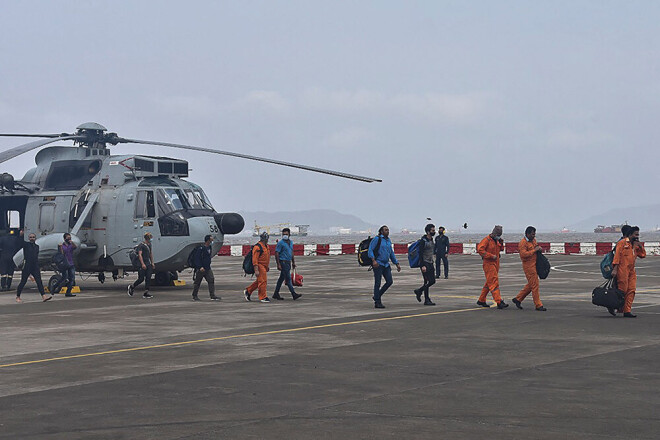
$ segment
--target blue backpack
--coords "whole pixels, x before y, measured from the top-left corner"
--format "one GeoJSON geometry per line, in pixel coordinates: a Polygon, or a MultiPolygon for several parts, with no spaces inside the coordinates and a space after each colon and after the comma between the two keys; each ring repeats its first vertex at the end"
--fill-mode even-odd
{"type": "Polygon", "coordinates": [[[421,239],[409,245],[408,250],[408,260],[410,268],[416,268],[420,267],[421,259],[421,255],[423,247],[422,239],[421,239]]]}
{"type": "Polygon", "coordinates": [[[600,267],[602,275],[605,279],[612,279],[613,262],[615,250],[611,250],[613,251],[608,252],[600,263],[600,267]]]}

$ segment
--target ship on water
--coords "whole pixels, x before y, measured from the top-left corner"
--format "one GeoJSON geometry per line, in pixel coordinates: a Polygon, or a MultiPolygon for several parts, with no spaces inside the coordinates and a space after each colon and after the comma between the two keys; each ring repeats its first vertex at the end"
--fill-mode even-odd
{"type": "Polygon", "coordinates": [[[255,220],[253,231],[253,236],[259,236],[263,232],[267,232],[271,236],[280,236],[282,229],[288,227],[291,232],[291,236],[308,236],[308,231],[309,225],[293,225],[290,223],[282,223],[270,225],[258,225],[255,220]]]}
{"type": "Polygon", "coordinates": [[[607,226],[603,225],[599,225],[594,229],[594,233],[620,233],[623,225],[627,224],[627,222],[624,222],[626,223],[615,225],[607,226]]]}

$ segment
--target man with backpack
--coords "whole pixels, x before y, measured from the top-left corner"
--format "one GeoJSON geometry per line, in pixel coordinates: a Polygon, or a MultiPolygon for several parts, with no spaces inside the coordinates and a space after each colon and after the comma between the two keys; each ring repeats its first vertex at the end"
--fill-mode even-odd
{"type": "Polygon", "coordinates": [[[426,234],[420,239],[420,268],[423,278],[424,284],[419,288],[414,290],[415,295],[418,302],[421,302],[421,296],[424,295],[424,305],[433,306],[436,304],[430,300],[429,289],[435,282],[435,270],[433,262],[434,246],[433,236],[435,235],[435,226],[432,224],[427,224],[425,227],[426,234]]]}
{"type": "Polygon", "coordinates": [[[493,299],[497,304],[497,309],[503,309],[509,306],[502,299],[500,294],[498,273],[500,265],[500,252],[504,250],[504,243],[501,237],[503,232],[502,226],[496,225],[492,230],[491,234],[482,239],[477,247],[477,251],[482,258],[483,262],[483,268],[486,279],[486,281],[476,305],[484,307],[491,307],[486,302],[486,298],[489,291],[492,295],[493,299]]]}
{"type": "Polygon", "coordinates": [[[251,250],[252,262],[254,269],[254,273],[257,278],[253,283],[244,290],[244,296],[246,301],[251,301],[251,294],[258,289],[258,297],[261,303],[271,303],[267,295],[267,273],[269,270],[269,266],[270,254],[268,245],[269,235],[266,231],[260,234],[260,240],[251,250]]]}
{"type": "Polygon", "coordinates": [[[288,288],[294,301],[303,296],[295,292],[291,278],[291,269],[296,267],[293,250],[293,243],[290,237],[290,228],[286,228],[282,229],[282,239],[277,244],[275,254],[277,268],[280,272],[280,276],[278,279],[272,298],[278,300],[283,300],[279,293],[282,283],[284,282],[288,288]]]}
{"type": "Polygon", "coordinates": [[[436,267],[436,272],[435,277],[440,279],[441,273],[441,268],[440,264],[443,263],[444,269],[444,278],[447,279],[448,277],[448,268],[449,238],[445,234],[445,228],[441,225],[438,229],[438,235],[435,239],[435,246],[434,250],[436,267]]]}
{"type": "Polygon", "coordinates": [[[634,318],[637,316],[632,313],[632,304],[634,300],[636,289],[636,278],[635,263],[637,258],[646,258],[646,252],[643,246],[639,240],[639,227],[634,226],[627,230],[628,236],[617,243],[613,261],[613,265],[612,276],[617,280],[617,288],[624,292],[625,298],[625,302],[623,308],[623,317],[634,318]]]}
{"type": "Polygon", "coordinates": [[[149,292],[152,274],[155,269],[155,265],[153,255],[151,242],[153,235],[148,232],[144,234],[144,241],[137,246],[138,274],[138,279],[132,284],[128,286],[128,295],[132,297],[134,293],[134,289],[143,282],[145,283],[145,291],[142,296],[145,299],[150,299],[154,297],[149,292]]]}
{"type": "Polygon", "coordinates": [[[198,292],[204,278],[207,282],[211,301],[217,301],[221,299],[220,297],[215,295],[214,276],[211,266],[212,253],[213,235],[206,235],[204,238],[204,245],[200,246],[193,251],[194,253],[192,260],[194,269],[194,282],[192,296],[192,301],[199,301],[198,292]]]}
{"type": "Polygon", "coordinates": [[[527,279],[527,283],[519,293],[512,301],[518,309],[522,309],[521,303],[531,291],[536,311],[544,311],[548,310],[543,305],[540,299],[539,286],[539,278],[536,267],[537,259],[537,252],[541,252],[542,248],[537,243],[535,238],[537,229],[532,226],[528,226],[525,231],[525,237],[519,242],[519,255],[522,261],[523,270],[527,279]]]}
{"type": "Polygon", "coordinates": [[[378,235],[372,239],[369,247],[368,256],[372,261],[372,265],[374,277],[374,290],[373,297],[375,308],[381,309],[386,307],[381,302],[382,296],[389,288],[393,283],[390,261],[396,265],[398,273],[402,270],[394,253],[391,241],[389,238],[389,227],[385,225],[378,230],[378,235]],[[381,288],[381,279],[385,278],[385,283],[381,288]]]}

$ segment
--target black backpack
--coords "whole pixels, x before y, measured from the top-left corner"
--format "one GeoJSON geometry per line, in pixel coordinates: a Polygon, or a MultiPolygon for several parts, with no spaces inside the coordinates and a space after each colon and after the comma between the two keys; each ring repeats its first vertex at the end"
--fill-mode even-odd
{"type": "Polygon", "coordinates": [[[130,252],[129,250],[129,258],[132,265],[134,269],[139,269],[141,266],[138,254],[138,248],[140,245],[139,243],[138,245],[134,247],[130,252]]]}
{"type": "Polygon", "coordinates": [[[202,251],[202,247],[201,245],[192,250],[188,257],[187,262],[188,267],[195,269],[199,269],[196,265],[196,260],[197,262],[198,255],[200,255],[202,251]]]}
{"type": "Polygon", "coordinates": [[[61,252],[58,252],[52,256],[52,263],[55,265],[58,271],[63,271],[69,269],[70,266],[66,258],[61,252]]]}
{"type": "MultiPolygon", "coordinates": [[[[254,247],[254,245],[245,257],[243,263],[243,268],[245,275],[253,275],[255,272],[254,266],[252,260],[252,252],[254,247]]],[[[259,246],[260,255],[262,255],[264,251],[262,245],[259,243],[257,243],[256,246],[259,246]]]]}
{"type": "Polygon", "coordinates": [[[540,279],[546,279],[549,274],[551,269],[551,265],[548,259],[539,251],[537,251],[537,255],[536,266],[537,273],[540,279]]]}
{"type": "MultiPolygon", "coordinates": [[[[369,236],[368,238],[359,243],[357,258],[360,266],[372,266],[373,260],[368,256],[369,247],[373,239],[369,236]]],[[[380,246],[383,238],[379,235],[377,244],[374,250],[374,255],[377,256],[379,252],[380,246]]]]}

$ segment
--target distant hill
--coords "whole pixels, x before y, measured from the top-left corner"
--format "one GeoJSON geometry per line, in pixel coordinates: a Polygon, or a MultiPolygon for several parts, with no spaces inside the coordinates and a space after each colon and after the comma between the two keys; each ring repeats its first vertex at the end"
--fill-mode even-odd
{"type": "Polygon", "coordinates": [[[660,225],[660,204],[629,208],[616,208],[603,213],[588,218],[572,225],[568,228],[580,231],[592,231],[597,225],[605,225],[620,224],[626,221],[630,224],[639,226],[642,231],[649,230],[660,225]]]}
{"type": "Polygon", "coordinates": [[[321,235],[330,233],[330,228],[337,227],[349,228],[354,231],[367,230],[375,230],[380,226],[372,224],[366,222],[354,215],[344,214],[333,210],[321,209],[316,210],[294,211],[266,212],[243,212],[239,213],[245,218],[245,230],[252,231],[255,221],[260,225],[269,225],[289,222],[293,225],[300,224],[305,224],[310,225],[309,229],[309,233],[313,235],[321,235]]]}

